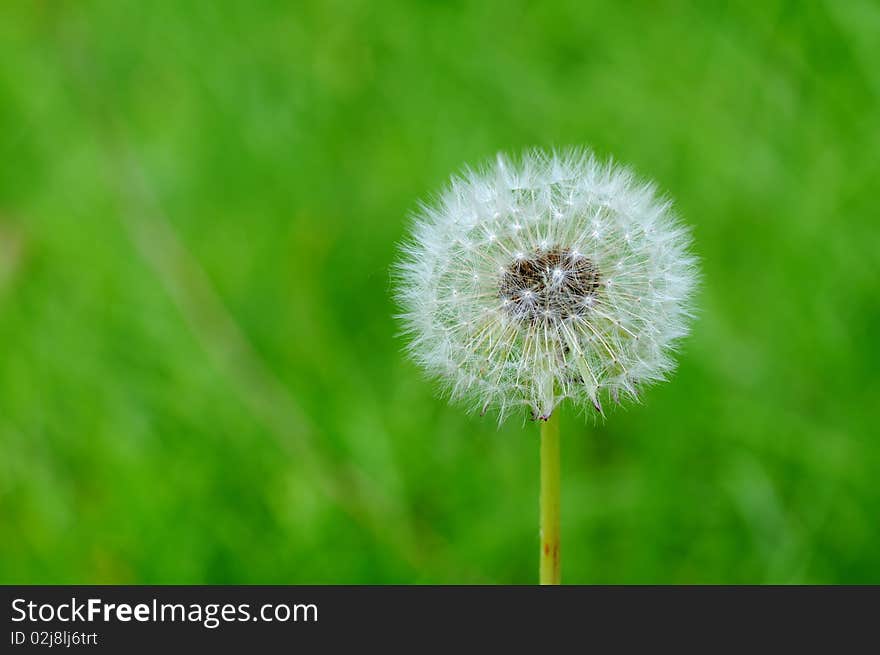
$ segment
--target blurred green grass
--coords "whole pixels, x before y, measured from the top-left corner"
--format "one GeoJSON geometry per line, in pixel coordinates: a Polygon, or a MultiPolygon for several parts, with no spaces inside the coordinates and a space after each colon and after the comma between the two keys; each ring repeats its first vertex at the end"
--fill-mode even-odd
{"type": "Polygon", "coordinates": [[[591,583],[880,583],[880,387],[880,240],[877,219],[880,137],[880,6],[875,2],[672,3],[662,9],[652,3],[122,2],[99,2],[5,2],[0,11],[0,579],[4,583],[384,583],[533,582],[537,575],[537,428],[514,420],[502,427],[448,406],[401,354],[387,272],[417,199],[437,190],[460,165],[531,146],[587,144],[658,180],[693,227],[704,274],[700,315],[672,382],[645,392],[644,402],[595,425],[569,406],[563,416],[564,580],[591,583]]]}

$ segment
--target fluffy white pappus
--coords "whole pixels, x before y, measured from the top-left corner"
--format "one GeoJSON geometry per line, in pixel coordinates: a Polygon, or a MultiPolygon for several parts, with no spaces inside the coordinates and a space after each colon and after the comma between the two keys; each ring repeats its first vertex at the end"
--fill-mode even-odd
{"type": "Polygon", "coordinates": [[[674,368],[673,352],[691,317],[691,298],[698,278],[696,258],[690,253],[691,235],[673,212],[670,200],[658,195],[653,184],[639,180],[626,168],[597,160],[588,150],[571,150],[563,153],[532,151],[515,160],[499,154],[494,164],[453,178],[434,203],[421,205],[401,261],[395,266],[396,290],[410,355],[431,374],[442,380],[451,395],[483,413],[494,407],[501,422],[516,406],[528,405],[534,418],[546,419],[563,399],[570,398],[601,413],[605,399],[636,398],[641,385],[661,380],[674,368]]]}

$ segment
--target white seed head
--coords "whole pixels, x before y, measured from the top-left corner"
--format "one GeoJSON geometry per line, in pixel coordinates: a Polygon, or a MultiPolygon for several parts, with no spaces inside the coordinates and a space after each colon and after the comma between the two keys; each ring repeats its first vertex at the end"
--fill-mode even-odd
{"type": "Polygon", "coordinates": [[[494,165],[454,177],[435,203],[422,205],[415,218],[412,236],[396,269],[398,299],[411,356],[429,372],[444,381],[451,396],[483,411],[494,406],[501,420],[516,406],[527,404],[536,418],[547,418],[564,397],[600,410],[603,398],[636,397],[639,386],[662,379],[675,365],[670,353],[687,330],[691,297],[697,280],[696,259],[689,253],[690,235],[674,214],[669,200],[658,196],[652,184],[638,181],[628,169],[597,161],[589,151],[573,150],[564,153],[533,151],[514,161],[500,154],[494,165]]]}

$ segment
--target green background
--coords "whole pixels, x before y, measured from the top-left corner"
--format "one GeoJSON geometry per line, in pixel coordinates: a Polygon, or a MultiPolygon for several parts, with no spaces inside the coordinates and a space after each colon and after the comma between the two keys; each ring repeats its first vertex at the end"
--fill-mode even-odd
{"type": "Polygon", "coordinates": [[[502,426],[448,406],[402,353],[388,275],[411,211],[463,165],[532,146],[583,144],[628,163],[672,195],[693,232],[703,271],[699,315],[673,378],[601,424],[571,405],[563,408],[563,578],[578,583],[880,583],[880,440],[877,435],[880,297],[877,191],[880,173],[880,5],[875,2],[626,3],[542,2],[106,2],[2,2],[0,22],[0,583],[531,583],[537,579],[537,426],[517,417],[502,426]]]}

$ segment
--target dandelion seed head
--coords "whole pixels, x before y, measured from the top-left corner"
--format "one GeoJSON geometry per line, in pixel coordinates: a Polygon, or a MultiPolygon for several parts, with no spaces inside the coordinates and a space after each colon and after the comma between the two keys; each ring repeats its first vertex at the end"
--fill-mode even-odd
{"type": "Polygon", "coordinates": [[[663,379],[674,366],[672,354],[687,330],[697,273],[688,230],[680,222],[667,199],[657,195],[654,185],[637,180],[628,169],[599,161],[588,151],[572,150],[564,153],[533,151],[516,160],[499,155],[493,165],[454,177],[433,205],[423,205],[416,216],[411,237],[396,268],[397,295],[410,355],[431,374],[442,380],[453,398],[464,400],[481,413],[495,407],[500,421],[516,407],[526,405],[535,416],[548,416],[565,397],[601,412],[602,400],[636,396],[641,386],[663,379]]]}

